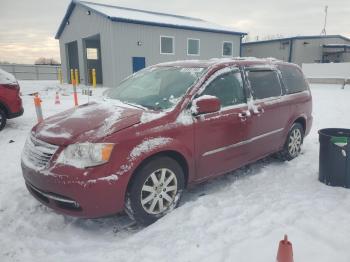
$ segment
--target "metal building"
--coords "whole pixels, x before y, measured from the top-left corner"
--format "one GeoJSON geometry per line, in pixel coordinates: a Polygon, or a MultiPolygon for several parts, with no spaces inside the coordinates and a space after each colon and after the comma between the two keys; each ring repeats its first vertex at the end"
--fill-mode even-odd
{"type": "Polygon", "coordinates": [[[70,69],[78,68],[80,73],[80,81],[86,84],[90,83],[90,72],[92,68],[96,68],[97,83],[106,86],[115,86],[125,77],[147,66],[166,61],[194,59],[207,59],[217,57],[230,57],[239,56],[241,51],[241,39],[246,33],[195,18],[134,9],[88,2],[72,0],[56,35],[56,39],[59,39],[63,78],[68,82],[70,81],[70,69]]]}
{"type": "Polygon", "coordinates": [[[260,58],[265,57],[273,57],[281,60],[295,63],[301,65],[304,63],[317,63],[340,62],[350,62],[350,39],[340,35],[328,35],[326,36],[300,36],[285,38],[262,41],[248,42],[242,44],[242,56],[251,57],[251,56],[260,58]]]}

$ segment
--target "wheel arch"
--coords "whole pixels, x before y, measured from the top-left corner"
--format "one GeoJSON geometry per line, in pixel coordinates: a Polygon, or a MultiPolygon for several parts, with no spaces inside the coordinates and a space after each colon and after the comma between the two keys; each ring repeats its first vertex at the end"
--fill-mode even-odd
{"type": "Polygon", "coordinates": [[[306,118],[303,116],[301,116],[297,118],[293,123],[294,125],[294,123],[298,123],[302,125],[304,133],[306,132],[306,118]]]}
{"type": "Polygon", "coordinates": [[[9,112],[10,112],[8,108],[4,103],[0,101],[0,109],[4,111],[6,115],[7,118],[9,116],[9,112]]]}
{"type": "Polygon", "coordinates": [[[153,154],[142,160],[138,166],[135,169],[129,179],[126,192],[125,193],[127,194],[134,178],[137,172],[145,165],[154,159],[158,157],[166,156],[173,159],[179,164],[182,169],[184,173],[185,186],[186,188],[189,180],[189,165],[186,159],[183,154],[179,153],[178,151],[172,150],[165,150],[163,151],[157,152],[153,154]]]}

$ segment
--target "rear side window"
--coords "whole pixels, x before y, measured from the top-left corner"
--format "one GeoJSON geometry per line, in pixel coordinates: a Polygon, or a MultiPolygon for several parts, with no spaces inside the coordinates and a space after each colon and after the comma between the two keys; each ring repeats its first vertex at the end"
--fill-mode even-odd
{"type": "Polygon", "coordinates": [[[238,71],[235,71],[223,74],[214,79],[206,88],[202,94],[203,95],[210,95],[215,96],[220,100],[222,108],[223,107],[239,104],[247,102],[246,101],[244,92],[243,83],[240,72],[238,71]]]}
{"type": "Polygon", "coordinates": [[[287,88],[287,93],[290,94],[301,92],[307,90],[308,88],[307,84],[301,71],[294,67],[289,66],[285,65],[279,65],[278,67],[281,71],[284,82],[287,88]]]}
{"type": "Polygon", "coordinates": [[[252,94],[254,99],[262,99],[272,97],[281,96],[282,92],[280,82],[278,77],[277,72],[268,70],[264,71],[260,70],[258,71],[248,71],[248,77],[252,90],[252,94]]]}

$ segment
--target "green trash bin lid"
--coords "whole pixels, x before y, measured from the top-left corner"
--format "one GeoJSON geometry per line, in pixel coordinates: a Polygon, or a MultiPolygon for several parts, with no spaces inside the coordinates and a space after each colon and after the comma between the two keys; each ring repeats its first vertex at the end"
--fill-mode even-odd
{"type": "Polygon", "coordinates": [[[332,137],[331,140],[332,143],[340,147],[343,147],[347,145],[348,141],[348,137],[332,137]]]}

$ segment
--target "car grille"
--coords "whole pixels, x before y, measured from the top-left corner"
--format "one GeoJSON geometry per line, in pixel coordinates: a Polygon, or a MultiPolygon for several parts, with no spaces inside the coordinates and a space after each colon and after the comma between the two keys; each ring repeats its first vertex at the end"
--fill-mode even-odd
{"type": "Polygon", "coordinates": [[[22,154],[22,162],[27,166],[33,169],[37,170],[41,170],[45,168],[58,148],[58,146],[46,143],[46,142],[37,139],[32,135],[31,135],[27,138],[22,154]]]}

